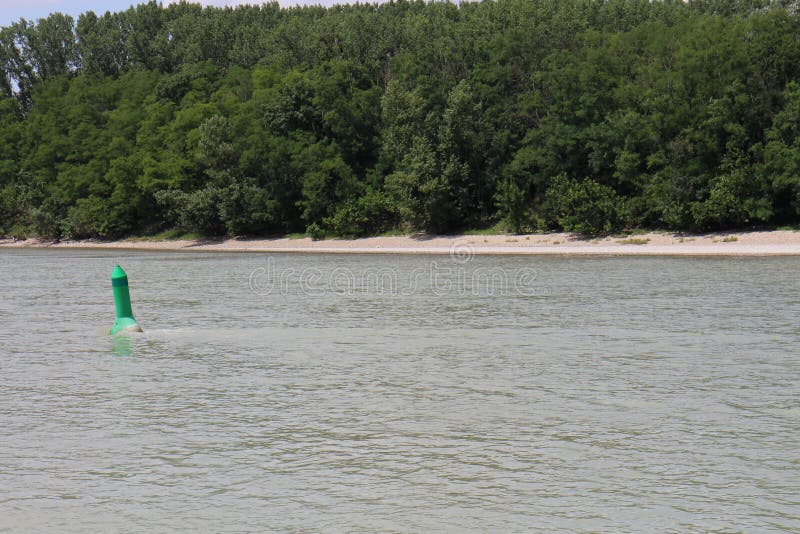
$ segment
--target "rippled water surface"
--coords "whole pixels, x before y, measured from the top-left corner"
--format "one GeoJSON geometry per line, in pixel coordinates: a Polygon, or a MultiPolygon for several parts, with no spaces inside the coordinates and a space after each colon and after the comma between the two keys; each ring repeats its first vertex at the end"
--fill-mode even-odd
{"type": "Polygon", "coordinates": [[[800,259],[758,259],[443,257],[26,251],[0,251],[0,531],[476,531],[800,531],[800,295],[797,278],[800,259]],[[109,276],[117,261],[129,272],[135,313],[146,333],[115,338],[106,335],[114,315],[109,276]]]}

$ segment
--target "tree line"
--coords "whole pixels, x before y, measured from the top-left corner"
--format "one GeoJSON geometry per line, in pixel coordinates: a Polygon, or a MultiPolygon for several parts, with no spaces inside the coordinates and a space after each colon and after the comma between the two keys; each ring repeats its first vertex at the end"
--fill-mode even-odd
{"type": "Polygon", "coordinates": [[[206,236],[287,234],[359,236],[398,230],[443,233],[494,226],[510,231],[566,230],[594,235],[638,227],[698,231],[800,224],[800,18],[796,2],[761,0],[497,0],[457,4],[402,0],[388,3],[282,9],[276,3],[228,8],[149,2],[118,13],[84,13],[76,20],[57,12],[35,22],[22,20],[0,30],[0,235],[113,239],[174,229],[206,236]]]}

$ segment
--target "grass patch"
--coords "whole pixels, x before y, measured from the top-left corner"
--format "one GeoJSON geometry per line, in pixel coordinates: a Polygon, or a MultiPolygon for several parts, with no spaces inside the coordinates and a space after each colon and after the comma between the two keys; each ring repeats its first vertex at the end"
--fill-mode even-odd
{"type": "Polygon", "coordinates": [[[631,238],[627,239],[618,240],[616,244],[629,245],[642,245],[646,244],[650,242],[650,238],[631,238]]]}
{"type": "Polygon", "coordinates": [[[497,235],[497,232],[492,229],[472,229],[463,231],[463,235],[474,235],[478,236],[483,235],[497,235]]]}
{"type": "Polygon", "coordinates": [[[303,239],[309,237],[307,233],[289,233],[291,234],[287,234],[284,236],[286,239],[290,239],[294,240],[299,239],[303,239]]]}
{"type": "Polygon", "coordinates": [[[179,240],[198,240],[203,239],[203,236],[195,233],[180,231],[182,230],[173,229],[148,236],[138,236],[125,239],[125,241],[134,242],[144,242],[151,241],[155,242],[179,240]]]}
{"type": "MultiPolygon", "coordinates": [[[[652,233],[655,231],[641,228],[639,229],[626,230],[613,235],[613,237],[618,238],[626,238],[631,236],[649,234],[647,233],[652,233]]],[[[659,233],[657,230],[655,233],[659,233]]]]}
{"type": "Polygon", "coordinates": [[[463,235],[501,235],[510,233],[505,230],[505,228],[500,224],[487,228],[483,229],[469,229],[462,232],[463,235]]]}
{"type": "Polygon", "coordinates": [[[392,229],[394,230],[389,230],[382,233],[377,236],[380,237],[403,237],[408,235],[408,233],[403,231],[404,230],[396,229],[392,229]]]}
{"type": "Polygon", "coordinates": [[[736,236],[728,236],[724,238],[723,237],[722,242],[726,243],[739,241],[738,240],[738,237],[736,236]]]}

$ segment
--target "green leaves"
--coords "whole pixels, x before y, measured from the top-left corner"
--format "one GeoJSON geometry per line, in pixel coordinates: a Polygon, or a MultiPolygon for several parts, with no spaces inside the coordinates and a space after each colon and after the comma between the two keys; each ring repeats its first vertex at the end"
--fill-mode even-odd
{"type": "Polygon", "coordinates": [[[626,218],[625,203],[613,190],[590,179],[580,180],[571,179],[563,175],[554,178],[545,195],[545,205],[543,210],[551,223],[561,230],[590,235],[606,234],[623,228],[626,218]]]}
{"type": "Polygon", "coordinates": [[[22,20],[0,31],[0,230],[11,234],[113,238],[175,227],[201,234],[283,233],[314,229],[317,235],[362,235],[394,229],[450,232],[500,223],[516,232],[550,227],[595,234],[636,226],[699,230],[800,222],[800,46],[800,18],[777,3],[709,1],[697,2],[501,0],[462,4],[402,2],[282,10],[277,4],[223,8],[151,1],[118,13],[84,13],[77,22],[58,13],[36,22],[22,20]]]}

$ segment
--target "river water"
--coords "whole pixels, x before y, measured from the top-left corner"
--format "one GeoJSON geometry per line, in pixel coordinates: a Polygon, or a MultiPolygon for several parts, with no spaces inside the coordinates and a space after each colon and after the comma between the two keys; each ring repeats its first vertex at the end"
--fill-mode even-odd
{"type": "Polygon", "coordinates": [[[440,531],[800,531],[800,296],[797,279],[800,258],[471,257],[469,251],[447,256],[221,254],[48,250],[0,250],[0,531],[440,531]],[[135,313],[145,333],[113,338],[107,335],[114,313],[109,276],[117,261],[128,271],[135,313]]]}

